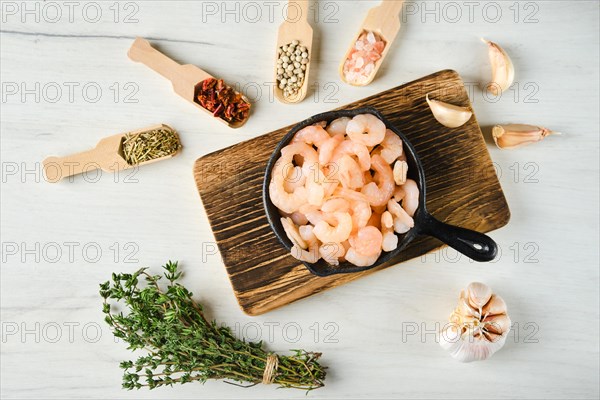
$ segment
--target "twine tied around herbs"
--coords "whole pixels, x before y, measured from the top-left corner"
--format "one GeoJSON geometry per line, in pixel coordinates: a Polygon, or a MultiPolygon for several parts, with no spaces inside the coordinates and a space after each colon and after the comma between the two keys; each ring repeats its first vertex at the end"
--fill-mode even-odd
{"type": "Polygon", "coordinates": [[[265,368],[263,373],[263,377],[262,384],[270,384],[274,381],[276,373],[278,366],[278,358],[276,354],[271,353],[267,356],[265,368]]]}

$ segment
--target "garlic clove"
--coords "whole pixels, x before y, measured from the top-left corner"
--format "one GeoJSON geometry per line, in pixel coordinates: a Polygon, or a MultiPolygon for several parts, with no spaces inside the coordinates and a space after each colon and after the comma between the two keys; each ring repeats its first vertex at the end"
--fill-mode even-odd
{"type": "Polygon", "coordinates": [[[462,320],[460,312],[454,311],[451,315],[449,319],[450,322],[457,325],[457,326],[462,324],[462,320]]]}
{"type": "Polygon", "coordinates": [[[492,68],[492,81],[486,85],[486,90],[496,96],[500,94],[511,86],[514,80],[514,67],[512,61],[506,52],[497,44],[482,38],[481,40],[488,45],[488,52],[489,58],[492,68]]]}
{"type": "Polygon", "coordinates": [[[492,130],[492,135],[497,146],[502,149],[509,149],[516,148],[540,141],[550,134],[559,134],[561,133],[552,131],[546,128],[532,125],[522,124],[510,124],[506,125],[495,125],[492,130]]]}
{"type": "Polygon", "coordinates": [[[393,175],[395,183],[400,186],[406,183],[408,167],[407,161],[399,160],[395,162],[393,169],[393,175]]]}
{"type": "Polygon", "coordinates": [[[479,316],[477,315],[467,315],[463,314],[457,310],[451,315],[450,320],[450,322],[457,324],[459,326],[468,325],[474,323],[474,322],[479,320],[479,316]]]}
{"type": "Polygon", "coordinates": [[[488,303],[482,308],[482,313],[484,316],[489,315],[496,315],[503,314],[507,312],[507,307],[505,302],[500,296],[493,294],[490,299],[488,303]]]}
{"type": "Polygon", "coordinates": [[[486,330],[491,333],[497,335],[501,335],[510,330],[511,321],[509,317],[505,314],[496,315],[485,317],[483,320],[486,330]]]}
{"type": "Polygon", "coordinates": [[[459,298],[459,303],[457,308],[455,312],[459,313],[463,317],[469,316],[470,317],[480,317],[479,309],[472,307],[469,303],[468,299],[465,295],[463,290],[459,298]]]}
{"type": "Polygon", "coordinates": [[[473,113],[469,108],[454,105],[436,100],[429,100],[429,94],[426,95],[426,100],[436,120],[446,127],[453,128],[459,127],[465,124],[471,117],[473,113]]]}
{"type": "Polygon", "coordinates": [[[492,291],[490,287],[482,283],[478,282],[473,282],[468,285],[467,289],[467,293],[469,304],[479,309],[481,309],[490,299],[492,295],[492,291]]]}

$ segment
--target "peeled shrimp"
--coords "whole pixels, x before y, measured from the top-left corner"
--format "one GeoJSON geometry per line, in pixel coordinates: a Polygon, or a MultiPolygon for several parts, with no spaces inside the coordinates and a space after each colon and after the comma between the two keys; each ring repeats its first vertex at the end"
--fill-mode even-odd
{"type": "Polygon", "coordinates": [[[298,228],[301,238],[307,243],[312,243],[317,241],[317,239],[313,231],[314,227],[311,225],[303,225],[298,228]]]}
{"type": "Polygon", "coordinates": [[[415,181],[411,179],[407,179],[404,185],[402,185],[405,195],[402,201],[402,206],[409,216],[413,216],[418,207],[419,203],[419,189],[415,181]]]}
{"type": "Polygon", "coordinates": [[[346,252],[345,256],[344,256],[347,261],[357,266],[362,267],[370,266],[374,264],[377,260],[379,258],[380,252],[373,255],[367,256],[362,255],[356,252],[356,250],[351,246],[346,252]]]}
{"type": "Polygon", "coordinates": [[[385,137],[386,129],[385,124],[378,118],[374,115],[370,114],[361,114],[354,117],[347,125],[346,132],[352,141],[367,146],[375,146],[381,143],[385,137]]]}
{"type": "Polygon", "coordinates": [[[383,237],[382,242],[382,250],[388,252],[395,250],[398,246],[398,237],[394,232],[392,229],[387,230],[387,228],[382,234],[383,237]]]}
{"type": "Polygon", "coordinates": [[[300,226],[307,224],[309,222],[305,215],[297,211],[290,214],[291,213],[286,213],[281,210],[278,210],[280,215],[285,218],[291,218],[292,221],[295,225],[300,226]]]}
{"type": "Polygon", "coordinates": [[[324,166],[329,163],[333,156],[333,154],[338,145],[344,140],[344,135],[336,135],[324,141],[319,147],[319,163],[324,166]]]}
{"type": "Polygon", "coordinates": [[[292,219],[293,223],[299,226],[305,225],[309,222],[305,215],[297,211],[290,214],[289,217],[292,219]]]}
{"type": "Polygon", "coordinates": [[[305,183],[305,187],[307,191],[308,204],[319,206],[322,204],[325,198],[325,189],[322,184],[326,179],[326,175],[320,167],[319,162],[312,163],[312,165],[307,165],[308,161],[305,161],[303,168],[304,170],[305,166],[308,170],[308,175],[305,183]]]}
{"type": "Polygon", "coordinates": [[[316,242],[310,244],[308,250],[304,250],[297,245],[294,245],[291,250],[291,255],[298,260],[310,263],[316,263],[320,258],[318,241],[314,241],[316,242]]]}
{"type": "Polygon", "coordinates": [[[287,237],[296,245],[304,249],[308,247],[307,243],[303,240],[298,230],[298,228],[289,217],[287,218],[281,218],[280,220],[285,232],[287,237]]]}
{"type": "Polygon", "coordinates": [[[387,210],[387,203],[381,206],[371,206],[372,209],[374,213],[380,214],[380,215],[387,210]]]}
{"type": "Polygon", "coordinates": [[[283,155],[275,162],[272,172],[272,181],[276,178],[282,178],[285,180],[287,180],[289,176],[295,168],[293,162],[293,157],[289,156],[285,157],[283,155]]]}
{"type": "Polygon", "coordinates": [[[307,196],[307,200],[309,204],[317,206],[321,206],[324,200],[325,196],[325,192],[323,187],[321,184],[310,178],[308,178],[306,184],[307,196]]]}
{"type": "Polygon", "coordinates": [[[334,212],[333,216],[337,222],[334,227],[324,220],[318,222],[313,229],[315,235],[322,243],[341,242],[347,240],[350,235],[352,228],[352,219],[349,213],[343,212],[334,212]]]}
{"type": "Polygon", "coordinates": [[[398,236],[394,235],[393,224],[393,218],[392,214],[388,211],[387,211],[382,214],[381,218],[382,234],[382,250],[387,252],[392,251],[396,249],[398,245],[398,236]]]}
{"type": "Polygon", "coordinates": [[[328,263],[335,266],[339,265],[339,258],[344,256],[346,251],[344,247],[341,243],[325,243],[319,247],[319,253],[321,257],[328,263]]]}
{"type": "Polygon", "coordinates": [[[286,176],[283,172],[287,172],[285,168],[289,168],[288,165],[294,161],[294,157],[298,156],[302,157],[303,161],[301,166],[304,174],[308,174],[311,168],[314,164],[318,164],[318,154],[314,148],[305,143],[299,142],[294,142],[282,148],[281,151],[282,156],[276,163],[273,172],[274,176],[277,171],[277,175],[286,176]],[[280,166],[277,165],[281,162],[280,166]]]}
{"type": "MultiPolygon", "coordinates": [[[[284,185],[284,189],[289,193],[293,193],[293,191],[297,188],[305,185],[307,177],[303,172],[301,167],[297,166],[292,166],[294,167],[288,168],[288,173],[285,179],[284,185]]],[[[288,164],[288,167],[292,165],[288,164]]]]}
{"type": "Polygon", "coordinates": [[[340,182],[341,182],[342,186],[352,189],[359,189],[363,187],[364,183],[364,176],[357,162],[353,158],[348,155],[344,155],[339,161],[339,169],[338,173],[340,182]]]}
{"type": "Polygon", "coordinates": [[[348,211],[350,207],[350,203],[346,199],[337,197],[326,200],[321,207],[322,212],[332,213],[336,211],[340,211],[344,212],[348,211]]]}
{"type": "Polygon", "coordinates": [[[397,187],[394,192],[393,197],[396,202],[400,202],[404,197],[406,193],[402,187],[397,187]]]}
{"type": "Polygon", "coordinates": [[[382,242],[383,238],[380,230],[371,226],[367,226],[360,228],[356,234],[349,237],[349,241],[352,248],[360,255],[366,256],[379,255],[381,251],[382,242]]]}
{"type": "Polygon", "coordinates": [[[395,218],[394,221],[394,231],[400,234],[402,234],[408,232],[411,228],[411,226],[407,225],[403,220],[399,218],[395,218]]]}
{"type": "Polygon", "coordinates": [[[368,222],[371,217],[372,213],[371,207],[370,207],[368,202],[362,201],[351,201],[352,219],[352,224],[353,231],[366,226],[368,222]]]}
{"type": "Polygon", "coordinates": [[[316,125],[312,125],[304,128],[297,132],[292,139],[291,143],[301,142],[310,145],[314,145],[318,147],[327,140],[331,138],[330,137],[326,130],[322,126],[316,125]]]}
{"type": "Polygon", "coordinates": [[[382,228],[392,228],[393,226],[393,218],[392,214],[388,211],[385,211],[385,212],[381,214],[381,224],[382,228]]]}
{"type": "Polygon", "coordinates": [[[352,201],[358,201],[369,202],[368,198],[363,193],[359,192],[349,189],[341,187],[337,187],[335,191],[334,190],[334,195],[342,197],[352,201]]]}
{"type": "Polygon", "coordinates": [[[325,197],[328,198],[332,197],[336,189],[339,185],[339,180],[335,179],[331,179],[327,176],[325,180],[322,184],[325,193],[325,197]]]}
{"type": "Polygon", "coordinates": [[[347,240],[343,242],[342,243],[342,244],[344,248],[345,252],[347,252],[350,247],[351,247],[349,241],[347,240]]]}
{"type": "Polygon", "coordinates": [[[335,150],[332,157],[332,162],[336,162],[341,159],[345,155],[356,156],[358,160],[360,166],[363,171],[368,171],[371,165],[371,157],[368,150],[366,146],[349,140],[343,140],[338,146],[335,150]]]}
{"type": "Polygon", "coordinates": [[[304,205],[300,207],[299,211],[306,216],[306,217],[311,224],[315,225],[322,221],[335,223],[335,219],[328,214],[321,211],[316,206],[308,204],[304,204],[304,205]]]}
{"type": "Polygon", "coordinates": [[[276,207],[286,213],[290,214],[298,210],[303,205],[307,203],[308,199],[308,193],[305,187],[299,187],[294,190],[293,193],[288,193],[284,187],[284,178],[275,176],[273,180],[270,182],[269,191],[270,199],[276,207]]]}
{"type": "Polygon", "coordinates": [[[324,188],[319,184],[314,183],[310,183],[307,187],[307,200],[309,204],[319,206],[323,203],[325,195],[324,188]]]}
{"type": "Polygon", "coordinates": [[[380,229],[382,228],[381,223],[382,215],[377,213],[373,212],[370,218],[367,223],[367,226],[372,226],[378,229],[380,229]]]}
{"type": "Polygon", "coordinates": [[[393,164],[396,159],[402,155],[403,151],[403,144],[402,139],[391,130],[387,129],[385,133],[385,137],[381,143],[381,149],[380,153],[383,159],[389,164],[393,164]]]}
{"type": "Polygon", "coordinates": [[[361,192],[366,195],[372,206],[381,206],[387,203],[392,196],[395,188],[395,183],[393,177],[393,172],[391,168],[383,159],[380,155],[374,155],[371,161],[372,167],[376,172],[375,179],[379,178],[379,185],[374,182],[369,183],[362,188],[361,192]]]}
{"type": "Polygon", "coordinates": [[[332,121],[326,129],[329,134],[333,137],[336,136],[340,136],[343,138],[346,133],[346,128],[348,123],[351,119],[348,117],[342,117],[332,121]]]}
{"type": "Polygon", "coordinates": [[[388,208],[389,212],[393,215],[394,219],[394,230],[398,233],[402,234],[408,232],[410,228],[414,227],[414,220],[398,203],[393,200],[389,200],[388,204],[388,208]]]}

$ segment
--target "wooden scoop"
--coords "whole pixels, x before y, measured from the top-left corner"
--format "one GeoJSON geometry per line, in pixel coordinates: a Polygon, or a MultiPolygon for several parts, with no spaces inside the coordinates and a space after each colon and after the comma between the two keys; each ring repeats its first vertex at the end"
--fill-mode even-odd
{"type": "MultiPolygon", "coordinates": [[[[211,112],[200,105],[196,100],[196,86],[201,82],[206,79],[214,77],[198,67],[194,65],[188,64],[182,65],[173,60],[151,46],[147,40],[137,37],[128,52],[128,57],[133,61],[142,63],[160,74],[167,79],[171,81],[174,92],[195,105],[213,117],[211,112]]],[[[221,118],[218,118],[220,121],[233,128],[237,128],[243,125],[246,121],[242,121],[232,124],[221,118]]]]}
{"type": "Polygon", "coordinates": [[[274,75],[275,79],[274,92],[275,97],[280,101],[284,103],[297,103],[303,100],[307,93],[310,66],[314,57],[312,50],[313,30],[308,21],[309,7],[309,0],[289,0],[287,10],[287,15],[285,20],[280,26],[278,32],[277,43],[275,55],[275,62],[274,75]],[[283,90],[279,88],[276,77],[277,75],[277,64],[278,54],[277,50],[282,46],[289,44],[294,40],[298,40],[301,46],[305,46],[307,49],[309,62],[306,65],[303,84],[298,92],[294,96],[284,97],[283,90]]]}
{"type": "Polygon", "coordinates": [[[365,86],[372,82],[391,47],[400,29],[400,20],[399,15],[404,2],[403,0],[382,0],[380,5],[370,9],[359,30],[357,35],[353,39],[350,46],[341,63],[339,69],[339,73],[342,80],[346,83],[356,86],[365,86]],[[368,80],[364,83],[353,83],[346,81],[343,70],[343,66],[358,38],[364,31],[371,31],[378,34],[385,43],[385,46],[380,59],[375,62],[375,67],[368,80]]]}
{"type": "MultiPolygon", "coordinates": [[[[167,156],[157,158],[144,162],[133,165],[128,164],[123,156],[122,143],[126,134],[117,134],[101,139],[94,149],[63,157],[48,157],[43,162],[43,168],[48,182],[55,183],[64,178],[83,173],[99,169],[109,172],[114,172],[155,162],[175,156],[177,152],[167,156]]],[[[135,134],[160,129],[166,129],[174,131],[171,127],[161,124],[126,133],[135,134]]]]}

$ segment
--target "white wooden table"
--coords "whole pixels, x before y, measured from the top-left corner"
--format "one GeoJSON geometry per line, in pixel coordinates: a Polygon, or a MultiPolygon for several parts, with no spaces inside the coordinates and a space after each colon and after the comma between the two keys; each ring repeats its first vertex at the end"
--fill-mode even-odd
{"type": "Polygon", "coordinates": [[[168,259],[180,259],[186,274],[184,282],[207,307],[211,315],[250,339],[262,338],[269,349],[285,352],[292,347],[320,351],[329,370],[326,387],[310,394],[308,398],[599,398],[598,295],[599,183],[599,6],[597,1],[407,2],[402,30],[375,83],[363,89],[343,85],[337,75],[338,63],[372,1],[322,1],[312,7],[315,45],[309,97],[299,105],[287,106],[274,101],[268,92],[276,30],[282,19],[283,3],[218,1],[36,2],[3,1],[1,32],[1,106],[2,216],[1,319],[2,323],[1,390],[2,398],[306,398],[304,393],[263,386],[245,390],[217,382],[133,392],[121,390],[119,361],[131,358],[123,343],[115,343],[102,318],[97,286],[114,272],[131,271],[144,264],[157,269],[168,259]],[[442,250],[258,317],[248,317],[238,309],[192,178],[192,164],[199,156],[445,68],[456,68],[470,88],[473,105],[483,129],[499,123],[519,122],[545,125],[565,134],[513,152],[489,147],[513,215],[508,226],[491,234],[498,241],[502,255],[495,264],[475,264],[451,250],[442,250]],[[39,162],[48,155],[64,155],[92,147],[101,137],[157,123],[168,123],[180,132],[185,148],[175,159],[141,168],[134,173],[88,175],[54,185],[44,181],[39,162]],[[127,59],[126,51],[136,35],[146,37],[179,62],[195,64],[241,87],[255,103],[251,120],[240,130],[229,130],[173,94],[168,83],[148,69],[127,59]],[[486,282],[505,298],[515,327],[505,347],[485,363],[459,364],[442,351],[435,339],[436,324],[446,321],[461,288],[476,280],[486,282]],[[489,78],[489,64],[481,36],[497,41],[511,54],[517,72],[514,87],[495,103],[485,98],[478,85],[489,78]]]}

